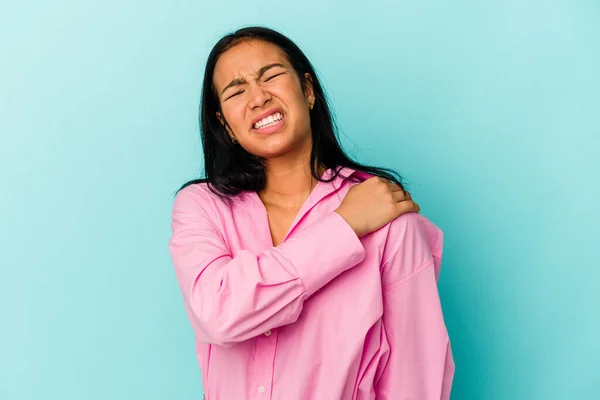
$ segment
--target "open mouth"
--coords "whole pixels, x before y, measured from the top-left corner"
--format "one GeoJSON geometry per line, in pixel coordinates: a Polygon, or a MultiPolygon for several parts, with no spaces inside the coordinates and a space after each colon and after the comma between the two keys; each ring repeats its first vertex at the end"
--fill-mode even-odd
{"type": "Polygon", "coordinates": [[[284,124],[285,119],[285,115],[280,111],[275,111],[269,115],[255,122],[252,127],[255,132],[260,133],[272,133],[280,129],[284,124]]]}

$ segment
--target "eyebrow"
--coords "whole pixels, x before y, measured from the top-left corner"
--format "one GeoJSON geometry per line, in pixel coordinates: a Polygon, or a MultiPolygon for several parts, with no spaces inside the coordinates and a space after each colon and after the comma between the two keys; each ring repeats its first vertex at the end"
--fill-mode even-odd
{"type": "MultiPolygon", "coordinates": [[[[271,63],[273,64],[269,64],[262,67],[258,70],[258,79],[260,79],[265,72],[266,72],[270,69],[276,67],[280,67],[285,68],[284,64],[278,63],[271,63]]],[[[228,89],[232,87],[241,85],[247,83],[245,79],[243,78],[237,78],[233,80],[222,90],[221,95],[228,89]]]]}

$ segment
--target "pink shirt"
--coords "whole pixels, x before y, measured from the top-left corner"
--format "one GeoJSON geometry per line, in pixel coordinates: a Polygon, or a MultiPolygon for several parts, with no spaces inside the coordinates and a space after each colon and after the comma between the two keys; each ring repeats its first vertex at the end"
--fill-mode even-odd
{"type": "MultiPolygon", "coordinates": [[[[454,371],[454,364],[437,288],[443,241],[442,232],[422,215],[415,213],[405,214],[378,230],[359,239],[344,219],[335,211],[354,182],[346,178],[352,173],[364,180],[368,175],[346,168],[331,183],[319,182],[300,210],[283,243],[273,248],[266,210],[256,192],[242,192],[229,205],[210,192],[205,184],[191,185],[179,192],[173,205],[170,250],[187,312],[196,334],[197,350],[206,398],[210,400],[382,400],[436,400],[449,398],[454,371]]],[[[328,170],[323,177],[330,177],[332,172],[328,170]]]]}

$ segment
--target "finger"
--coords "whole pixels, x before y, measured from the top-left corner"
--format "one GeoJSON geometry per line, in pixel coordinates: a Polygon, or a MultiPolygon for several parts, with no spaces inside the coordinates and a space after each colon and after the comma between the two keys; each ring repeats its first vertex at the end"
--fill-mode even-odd
{"type": "Polygon", "coordinates": [[[403,201],[412,200],[412,198],[409,192],[407,191],[397,190],[399,191],[393,191],[392,194],[392,198],[393,198],[395,202],[399,202],[403,201]]]}
{"type": "Polygon", "coordinates": [[[389,180],[387,185],[389,190],[393,192],[398,191],[404,192],[408,193],[409,192],[399,185],[390,181],[389,180]]]}
{"type": "Polygon", "coordinates": [[[399,216],[400,214],[411,212],[420,212],[420,208],[418,204],[412,201],[403,201],[396,203],[396,208],[399,216]]]}

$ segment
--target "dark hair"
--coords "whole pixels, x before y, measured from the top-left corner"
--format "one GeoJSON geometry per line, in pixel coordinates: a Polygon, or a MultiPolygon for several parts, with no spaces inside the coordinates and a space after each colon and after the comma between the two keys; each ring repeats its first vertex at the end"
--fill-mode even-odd
{"type": "Polygon", "coordinates": [[[311,171],[314,178],[320,181],[319,167],[332,168],[335,172],[327,181],[335,179],[342,168],[346,167],[391,180],[403,187],[401,177],[393,170],[359,164],[346,155],[337,138],[335,123],[327,102],[325,93],[310,62],[298,46],[285,36],[271,29],[263,27],[245,27],[225,36],[218,41],[210,52],[206,63],[200,108],[201,135],[203,147],[205,177],[187,182],[179,190],[196,183],[207,183],[212,192],[224,198],[237,195],[242,191],[259,191],[265,188],[266,178],[263,162],[260,158],[249,153],[240,145],[232,142],[225,128],[217,118],[216,113],[222,112],[219,99],[213,84],[214,71],[218,58],[229,49],[245,40],[258,40],[274,44],[282,50],[298,75],[303,89],[307,82],[305,72],[311,75],[315,101],[314,106],[310,113],[310,124],[312,132],[311,171]]]}

